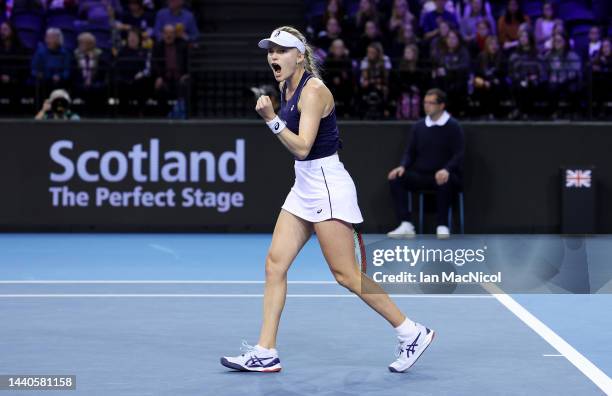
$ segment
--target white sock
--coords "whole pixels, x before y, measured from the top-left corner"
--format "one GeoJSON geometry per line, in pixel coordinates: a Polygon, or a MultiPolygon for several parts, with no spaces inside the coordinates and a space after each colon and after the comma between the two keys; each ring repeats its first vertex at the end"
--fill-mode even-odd
{"type": "Polygon", "coordinates": [[[411,338],[416,334],[417,330],[416,323],[408,318],[406,318],[404,322],[397,327],[395,329],[397,336],[400,340],[403,340],[411,338]]]}
{"type": "Polygon", "coordinates": [[[255,348],[263,352],[271,354],[277,354],[277,350],[274,348],[269,348],[271,349],[265,348],[263,347],[258,344],[254,346],[256,347],[255,348]]]}

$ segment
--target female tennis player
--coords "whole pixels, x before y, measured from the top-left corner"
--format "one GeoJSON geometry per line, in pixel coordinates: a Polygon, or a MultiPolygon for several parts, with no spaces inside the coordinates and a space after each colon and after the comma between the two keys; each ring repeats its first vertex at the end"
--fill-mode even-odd
{"type": "Polygon", "coordinates": [[[399,341],[395,361],[388,366],[391,372],[403,372],[410,368],[433,340],[435,332],[407,318],[377,284],[361,272],[356,262],[352,225],[363,221],[357,201],[355,185],[337,156],[340,143],[332,94],[320,78],[312,51],[301,32],[291,27],[284,26],[273,31],[270,37],[259,42],[259,47],[268,50],[267,59],[276,80],[280,83],[281,99],[280,115],[276,115],[269,96],[260,96],[255,109],[279,140],[295,157],[295,183],[288,195],[278,217],[266,261],[263,321],[258,344],[254,346],[243,343],[243,354],[235,357],[221,357],[221,365],[241,371],[276,372],[281,370],[279,355],[275,348],[278,326],[286,298],[288,270],[297,255],[314,231],[317,236],[324,256],[337,282],[359,297],[383,317],[395,328],[399,341]],[[362,288],[371,292],[362,294],[362,288]]]}

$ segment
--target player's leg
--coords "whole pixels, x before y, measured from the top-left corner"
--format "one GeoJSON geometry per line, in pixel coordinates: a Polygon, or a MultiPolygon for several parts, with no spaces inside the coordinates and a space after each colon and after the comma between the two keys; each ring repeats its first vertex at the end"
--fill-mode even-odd
{"type": "Polygon", "coordinates": [[[287,272],[296,256],[312,234],[313,230],[312,224],[282,209],[275,227],[271,244],[266,258],[265,271],[265,285],[263,309],[263,321],[258,345],[267,348],[275,348],[276,339],[279,321],[285,302],[287,287],[287,272]]]}
{"type": "Polygon", "coordinates": [[[434,332],[422,325],[413,322],[404,315],[381,287],[367,276],[360,271],[357,264],[354,251],[354,242],[352,226],[340,220],[333,220],[313,224],[315,229],[322,251],[331,270],[338,283],[358,296],[367,304],[387,320],[396,330],[399,340],[397,359],[388,368],[394,372],[403,372],[412,366],[433,340],[434,332]]]}
{"type": "Polygon", "coordinates": [[[287,287],[287,272],[291,264],[303,246],[311,236],[313,231],[312,224],[303,220],[282,209],[275,227],[271,244],[266,258],[265,271],[265,285],[263,311],[263,318],[259,341],[257,345],[253,346],[243,343],[243,354],[233,357],[226,356],[221,358],[221,364],[229,368],[243,371],[276,372],[281,370],[280,360],[275,347],[279,322],[285,302],[287,287]]]}
{"type": "Polygon", "coordinates": [[[315,229],[322,251],[332,273],[339,284],[358,296],[371,307],[388,321],[393,326],[397,328],[406,318],[384,291],[374,282],[362,273],[357,265],[355,256],[353,232],[352,226],[340,220],[334,219],[314,224],[315,229]],[[361,291],[367,290],[368,294],[361,291]]]}

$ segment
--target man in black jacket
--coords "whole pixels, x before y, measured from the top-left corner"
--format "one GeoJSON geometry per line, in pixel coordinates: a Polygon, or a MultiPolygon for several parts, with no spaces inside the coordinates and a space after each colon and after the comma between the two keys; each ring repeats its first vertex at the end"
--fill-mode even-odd
{"type": "Polygon", "coordinates": [[[448,219],[448,211],[452,199],[453,189],[461,185],[464,150],[464,137],[462,129],[458,122],[445,111],[446,103],[446,94],[438,89],[431,89],[426,94],[424,100],[424,109],[427,117],[416,122],[412,128],[412,137],[409,144],[405,150],[400,165],[389,172],[388,177],[394,202],[400,225],[394,230],[387,234],[391,237],[403,237],[415,235],[414,227],[411,221],[411,214],[408,207],[408,191],[435,190],[437,198],[437,227],[436,232],[439,237],[445,237],[449,236],[448,219]]]}

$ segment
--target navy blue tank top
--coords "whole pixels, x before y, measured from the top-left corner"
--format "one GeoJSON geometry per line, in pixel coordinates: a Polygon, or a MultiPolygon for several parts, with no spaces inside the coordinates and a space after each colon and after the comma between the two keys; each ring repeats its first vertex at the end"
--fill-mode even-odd
{"type": "MultiPolygon", "coordinates": [[[[335,105],[330,114],[320,120],[319,128],[314,142],[309,154],[303,161],[318,159],[332,155],[338,151],[342,146],[339,136],[339,132],[336,121],[335,105]]],[[[279,116],[287,125],[287,126],[294,134],[299,134],[300,113],[298,110],[298,102],[303,88],[313,75],[305,71],[293,95],[290,100],[285,101],[286,95],[286,82],[281,91],[281,106],[279,116]]]]}

